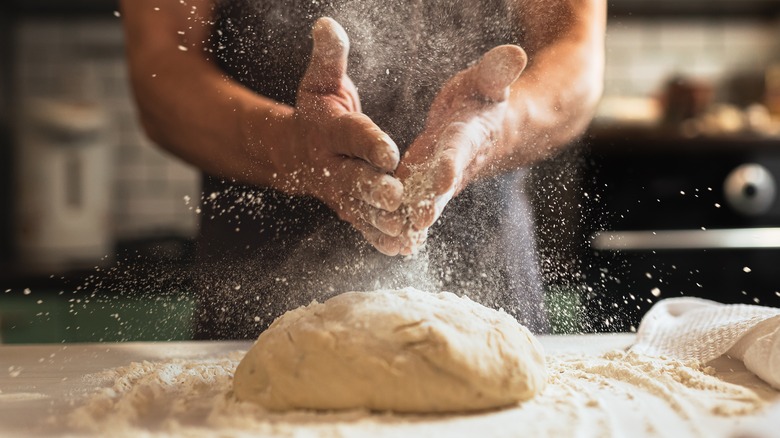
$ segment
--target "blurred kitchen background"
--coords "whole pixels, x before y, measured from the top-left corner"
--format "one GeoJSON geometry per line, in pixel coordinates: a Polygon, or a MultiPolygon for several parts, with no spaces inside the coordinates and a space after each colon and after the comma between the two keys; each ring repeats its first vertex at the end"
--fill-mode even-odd
{"type": "MultiPolygon", "coordinates": [[[[780,305],[780,208],[774,184],[780,177],[780,0],[611,0],[608,26],[605,95],[597,117],[581,146],[538,167],[537,183],[547,187],[536,201],[543,264],[556,331],[631,330],[654,300],[670,296],[699,295],[722,301],[780,305]]],[[[187,290],[186,272],[198,223],[199,178],[196,171],[150,144],[139,127],[128,83],[120,15],[115,0],[4,0],[0,8],[0,342],[35,342],[188,339],[192,302],[187,290]],[[131,282],[133,275],[155,281],[131,282]]]]}

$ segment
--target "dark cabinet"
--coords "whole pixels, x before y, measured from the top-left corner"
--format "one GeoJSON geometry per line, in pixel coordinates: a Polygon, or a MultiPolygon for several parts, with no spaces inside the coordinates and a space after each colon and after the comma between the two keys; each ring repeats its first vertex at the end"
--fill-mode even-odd
{"type": "Polygon", "coordinates": [[[764,139],[644,139],[631,137],[594,144],[590,154],[583,199],[584,222],[591,227],[583,233],[590,247],[584,266],[587,288],[584,301],[588,314],[586,330],[607,331],[627,331],[637,326],[644,313],[658,300],[671,297],[694,296],[722,302],[780,306],[780,273],[777,269],[777,261],[780,257],[780,197],[777,189],[780,182],[780,141],[764,139]],[[734,191],[736,174],[747,166],[764,169],[762,184],[737,179],[740,190],[734,191]],[[760,200],[765,193],[769,202],[762,202],[759,209],[744,209],[744,200],[760,200]]]}
{"type": "Polygon", "coordinates": [[[610,17],[649,17],[656,16],[665,17],[684,16],[721,17],[732,18],[737,16],[750,17],[760,17],[771,18],[777,16],[780,11],[780,1],[774,0],[610,0],[608,4],[610,17]]]}
{"type": "Polygon", "coordinates": [[[25,15],[46,16],[57,16],[59,17],[71,15],[79,16],[97,14],[109,14],[119,9],[119,0],[4,0],[0,6],[7,14],[15,16],[25,15]]]}

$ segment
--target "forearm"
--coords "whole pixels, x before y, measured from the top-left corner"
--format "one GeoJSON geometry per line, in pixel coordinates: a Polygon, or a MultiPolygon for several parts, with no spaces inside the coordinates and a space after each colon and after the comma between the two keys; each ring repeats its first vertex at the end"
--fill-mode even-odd
{"type": "Polygon", "coordinates": [[[605,9],[604,0],[565,0],[568,16],[562,19],[563,23],[551,24],[562,29],[554,34],[539,32],[534,39],[537,43],[531,45],[529,52],[529,65],[512,86],[508,103],[509,107],[503,129],[504,137],[498,139],[494,153],[490,155],[490,169],[494,172],[516,168],[550,156],[582,133],[591,119],[603,87],[605,9]]]}
{"type": "Polygon", "coordinates": [[[204,49],[211,30],[208,24],[211,20],[211,1],[201,0],[183,3],[158,0],[125,0],[122,4],[127,38],[131,78],[143,125],[151,139],[164,148],[208,173],[253,184],[274,186],[274,174],[279,171],[279,161],[276,156],[284,143],[293,109],[254,93],[223,74],[215,64],[206,57],[204,49]]]}

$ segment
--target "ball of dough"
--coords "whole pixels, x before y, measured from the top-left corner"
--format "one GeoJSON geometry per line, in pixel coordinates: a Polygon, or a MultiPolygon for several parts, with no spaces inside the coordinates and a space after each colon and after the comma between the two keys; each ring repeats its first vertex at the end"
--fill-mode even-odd
{"type": "Polygon", "coordinates": [[[511,405],[540,393],[546,385],[545,361],[541,346],[528,330],[505,312],[494,310],[448,292],[431,293],[408,289],[344,293],[321,303],[315,302],[282,315],[262,334],[238,366],[234,378],[234,392],[238,399],[255,402],[270,410],[279,411],[295,409],[334,410],[353,409],[422,413],[475,411],[511,405]]]}

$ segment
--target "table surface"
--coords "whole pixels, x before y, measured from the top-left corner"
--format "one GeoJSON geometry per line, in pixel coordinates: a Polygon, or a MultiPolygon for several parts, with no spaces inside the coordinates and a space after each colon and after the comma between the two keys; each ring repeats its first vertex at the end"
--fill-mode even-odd
{"type": "MultiPolygon", "coordinates": [[[[245,341],[197,341],[199,342],[73,344],[0,346],[0,436],[25,436],[32,435],[31,431],[40,431],[41,420],[47,416],[65,415],[74,403],[66,396],[78,389],[84,390],[83,376],[134,362],[208,357],[248,349],[252,343],[245,341]]],[[[628,348],[634,339],[633,334],[604,334],[596,335],[539,336],[547,355],[576,353],[597,355],[608,351],[628,348]]]]}

